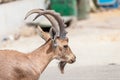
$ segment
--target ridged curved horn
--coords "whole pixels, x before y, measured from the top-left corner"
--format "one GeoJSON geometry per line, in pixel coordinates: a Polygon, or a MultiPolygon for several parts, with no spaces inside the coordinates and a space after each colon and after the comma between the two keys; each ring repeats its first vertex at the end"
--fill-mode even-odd
{"type": "Polygon", "coordinates": [[[46,10],[45,14],[49,14],[53,16],[57,21],[59,25],[60,31],[60,38],[65,38],[67,33],[65,30],[66,24],[65,26],[64,21],[60,15],[60,14],[55,12],[51,10],[46,10]]]}
{"type": "MultiPolygon", "coordinates": [[[[60,14],[57,13],[51,10],[44,10],[46,11],[41,10],[44,12],[40,12],[41,9],[36,9],[32,10],[32,13],[39,13],[39,15],[43,15],[47,14],[53,16],[57,21],[59,25],[60,31],[60,36],[59,34],[60,38],[65,38],[67,33],[65,30],[66,25],[65,25],[63,20],[60,15],[60,14]]],[[[39,17],[38,15],[37,17],[39,17]]]]}
{"type": "Polygon", "coordinates": [[[54,29],[55,33],[55,37],[53,34],[54,39],[55,38],[60,35],[59,25],[58,24],[56,20],[51,16],[50,15],[52,15],[48,13],[49,15],[47,15],[46,12],[47,10],[44,11],[43,9],[34,9],[30,11],[26,14],[25,19],[26,19],[31,15],[35,13],[39,13],[38,14],[33,20],[37,19],[39,16],[44,15],[51,23],[53,28],[51,29],[54,29]]]}

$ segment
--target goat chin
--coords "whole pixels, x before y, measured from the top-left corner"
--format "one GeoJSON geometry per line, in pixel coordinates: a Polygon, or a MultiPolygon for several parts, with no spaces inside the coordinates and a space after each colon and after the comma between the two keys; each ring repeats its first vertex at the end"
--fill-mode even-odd
{"type": "Polygon", "coordinates": [[[65,61],[60,61],[58,65],[59,68],[62,74],[64,74],[64,69],[67,62],[65,61]]]}

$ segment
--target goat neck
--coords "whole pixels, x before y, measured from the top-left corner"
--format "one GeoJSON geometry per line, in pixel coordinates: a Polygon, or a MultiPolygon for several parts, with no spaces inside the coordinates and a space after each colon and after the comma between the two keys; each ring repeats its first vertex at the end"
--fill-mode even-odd
{"type": "Polygon", "coordinates": [[[38,69],[36,70],[40,70],[39,71],[41,74],[47,66],[53,59],[54,53],[52,49],[52,42],[50,38],[45,44],[40,47],[29,54],[28,55],[29,58],[33,64],[37,66],[38,69]]]}

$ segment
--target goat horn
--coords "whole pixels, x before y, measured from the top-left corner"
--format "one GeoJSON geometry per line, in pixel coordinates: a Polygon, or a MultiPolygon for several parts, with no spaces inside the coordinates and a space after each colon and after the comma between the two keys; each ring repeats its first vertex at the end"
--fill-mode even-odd
{"type": "MultiPolygon", "coordinates": [[[[66,25],[65,25],[63,20],[60,15],[60,14],[53,12],[55,11],[49,10],[43,11],[43,9],[41,13],[41,9],[35,9],[31,11],[33,12],[31,13],[39,13],[39,15],[43,15],[48,14],[54,17],[57,21],[59,25],[60,31],[60,35],[58,35],[62,38],[65,38],[67,33],[65,30],[66,25]]],[[[35,17],[35,19],[36,19],[36,18],[35,17]]]]}
{"type": "Polygon", "coordinates": [[[66,24],[65,26],[64,21],[61,17],[60,14],[53,12],[55,11],[48,10],[44,13],[47,14],[49,14],[53,16],[57,21],[59,25],[60,31],[60,38],[65,38],[67,33],[65,30],[66,24]]]}
{"type": "Polygon", "coordinates": [[[56,32],[55,37],[55,38],[60,35],[60,33],[59,29],[58,24],[53,17],[52,17],[48,15],[45,15],[50,13],[45,13],[47,12],[42,9],[34,9],[30,11],[26,14],[25,19],[26,19],[31,15],[34,13],[38,13],[38,14],[33,20],[33,21],[37,19],[39,16],[43,15],[50,21],[55,32],[56,32]]]}

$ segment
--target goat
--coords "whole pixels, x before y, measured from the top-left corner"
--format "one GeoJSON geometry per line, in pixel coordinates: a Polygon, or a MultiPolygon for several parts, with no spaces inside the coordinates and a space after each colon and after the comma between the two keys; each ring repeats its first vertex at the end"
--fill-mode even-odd
{"type": "Polygon", "coordinates": [[[70,64],[75,62],[76,58],[74,54],[72,52],[69,46],[68,45],[68,38],[66,36],[65,25],[59,14],[55,12],[50,10],[34,9],[30,11],[29,11],[26,16],[25,19],[27,19],[27,17],[34,13],[38,13],[34,20],[38,18],[38,17],[42,15],[46,17],[51,22],[52,26],[52,27],[49,34],[45,32],[39,27],[37,28],[39,31],[41,35],[41,36],[46,42],[41,46],[35,50],[27,54],[22,53],[14,50],[0,50],[0,80],[38,80],[40,76],[50,62],[54,59],[58,59],[60,61],[59,66],[62,73],[63,73],[63,69],[66,64],[66,63],[70,63],[70,64]],[[57,21],[57,25],[56,23],[57,21]]]}

